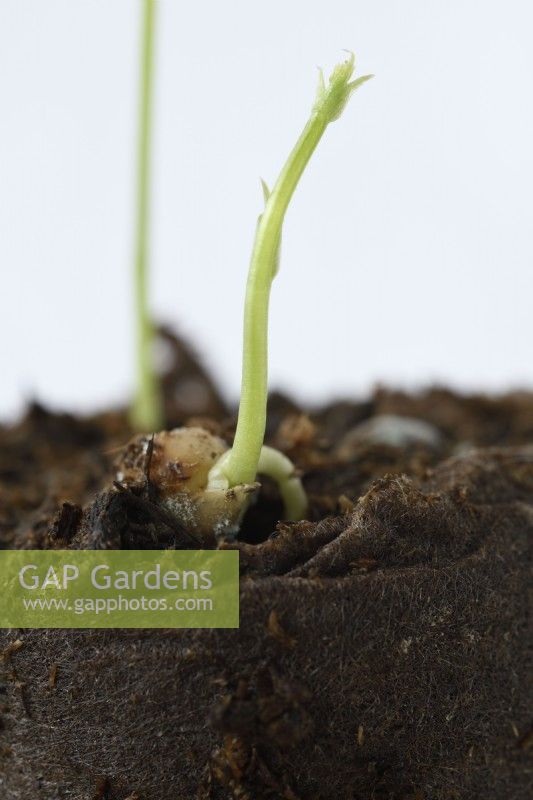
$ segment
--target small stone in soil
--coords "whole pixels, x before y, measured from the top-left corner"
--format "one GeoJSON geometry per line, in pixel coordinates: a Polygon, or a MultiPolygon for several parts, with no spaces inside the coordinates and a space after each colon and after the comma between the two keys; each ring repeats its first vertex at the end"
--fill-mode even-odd
{"type": "Polygon", "coordinates": [[[338,453],[344,457],[349,457],[354,447],[363,444],[376,444],[400,448],[416,444],[421,444],[437,449],[442,443],[442,438],[440,432],[434,425],[419,419],[390,414],[384,414],[375,416],[359,424],[346,433],[339,446],[338,453]]]}

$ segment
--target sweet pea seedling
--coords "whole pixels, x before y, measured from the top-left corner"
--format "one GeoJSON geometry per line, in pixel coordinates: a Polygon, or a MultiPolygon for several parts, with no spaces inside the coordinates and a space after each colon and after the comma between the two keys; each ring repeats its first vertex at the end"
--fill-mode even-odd
{"type": "Polygon", "coordinates": [[[316,99],[309,119],[270,193],[264,183],[265,207],[259,219],[250,264],[245,301],[241,397],[234,445],[211,472],[211,479],[218,482],[224,477],[230,487],[253,482],[258,472],[269,474],[279,482],[292,516],[300,516],[306,500],[299,482],[291,478],[294,472],[287,457],[263,445],[266,422],[267,394],[268,313],[271,284],[278,270],[282,226],[287,208],[303,171],[329,124],[339,118],[353,92],[373,76],[367,75],[352,80],[354,69],[354,55],[350,54],[349,59],[334,68],[327,85],[321,70],[316,99]]]}
{"type": "MultiPolygon", "coordinates": [[[[189,533],[205,546],[211,546],[236,534],[247,508],[256,496],[259,488],[256,478],[258,474],[269,476],[277,483],[284,502],[286,519],[297,520],[306,516],[307,497],[293,464],[283,453],[263,445],[266,424],[268,309],[271,286],[278,269],[282,225],[288,205],[305,167],[328,125],[339,117],[353,92],[372,76],[365,76],[352,80],[355,56],[334,68],[327,85],[321,72],[317,95],[310,117],[271,192],[263,183],[265,207],[258,221],[248,278],[245,304],[242,382],[241,396],[235,440],[231,449],[223,439],[198,426],[158,432],[152,439],[142,435],[131,442],[117,473],[117,480],[138,483],[148,474],[159,500],[189,533]]],[[[143,399],[153,401],[153,395],[146,391],[143,399]]]]}
{"type": "Polygon", "coordinates": [[[131,423],[138,431],[158,431],[162,425],[162,401],[159,383],[154,369],[152,352],[153,340],[153,328],[148,306],[148,253],[150,146],[151,138],[151,121],[155,0],[144,0],[139,107],[139,121],[137,167],[137,208],[136,213],[134,289],[135,297],[136,347],[136,361],[137,383],[135,395],[130,414],[131,423]]]}

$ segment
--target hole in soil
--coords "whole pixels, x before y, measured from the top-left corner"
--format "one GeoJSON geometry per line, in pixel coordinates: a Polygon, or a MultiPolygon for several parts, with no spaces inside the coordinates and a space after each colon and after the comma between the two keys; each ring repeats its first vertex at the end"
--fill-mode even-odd
{"type": "Polygon", "coordinates": [[[258,544],[266,540],[274,532],[276,525],[283,517],[283,504],[276,483],[266,476],[260,476],[261,488],[256,503],[248,509],[244,517],[238,539],[251,544],[258,544]]]}

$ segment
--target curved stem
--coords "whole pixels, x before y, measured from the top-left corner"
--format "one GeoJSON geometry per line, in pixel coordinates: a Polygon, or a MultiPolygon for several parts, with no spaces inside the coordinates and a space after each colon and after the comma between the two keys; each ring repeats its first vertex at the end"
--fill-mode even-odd
{"type": "Polygon", "coordinates": [[[266,421],[268,342],[268,315],[271,284],[274,277],[272,267],[275,258],[285,212],[303,171],[325,130],[327,122],[322,115],[314,113],[311,117],[283,169],[266,204],[264,212],[259,220],[247,284],[244,318],[243,354],[241,395],[237,428],[234,444],[226,466],[226,473],[231,485],[254,482],[264,436],[266,421]]]}
{"type": "Polygon", "coordinates": [[[224,470],[231,486],[255,481],[266,425],[268,341],[268,315],[271,284],[275,275],[283,220],[292,195],[307,164],[329,123],[338,118],[354,90],[371,76],[364,76],[350,82],[354,67],[354,58],[352,54],[349,59],[335,68],[326,86],[321,72],[317,98],[308,122],[284,165],[271,194],[267,196],[265,208],[258,222],[247,283],[244,318],[241,396],[236,433],[233,447],[225,464],[224,470]]]}
{"type": "Polygon", "coordinates": [[[267,446],[262,446],[258,466],[258,472],[271,478],[276,482],[283,500],[286,519],[296,521],[304,518],[308,507],[307,495],[290,459],[278,450],[267,446]]]}

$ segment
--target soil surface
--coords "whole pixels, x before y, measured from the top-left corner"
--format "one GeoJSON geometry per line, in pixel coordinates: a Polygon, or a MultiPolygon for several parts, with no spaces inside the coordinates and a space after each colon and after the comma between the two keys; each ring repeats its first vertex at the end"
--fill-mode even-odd
{"type": "MultiPolygon", "coordinates": [[[[281,504],[274,486],[265,481],[257,504],[248,512],[238,541],[223,544],[241,551],[241,625],[238,631],[11,631],[0,633],[0,794],[8,800],[190,800],[258,800],[276,798],[288,800],[525,800],[533,795],[531,692],[532,688],[531,547],[533,528],[533,393],[516,393],[497,398],[458,395],[435,387],[415,396],[379,388],[366,402],[338,402],[309,411],[281,394],[270,397],[267,442],[287,453],[299,469],[310,500],[309,520],[299,523],[280,522],[281,504]]],[[[17,425],[0,428],[0,548],[190,548],[188,534],[162,514],[149,485],[115,485],[115,464],[133,433],[122,410],[81,418],[51,412],[35,402],[17,425]]],[[[162,336],[168,355],[164,379],[167,428],[200,424],[231,442],[236,421],[190,349],[164,329],[162,336]]]]}

